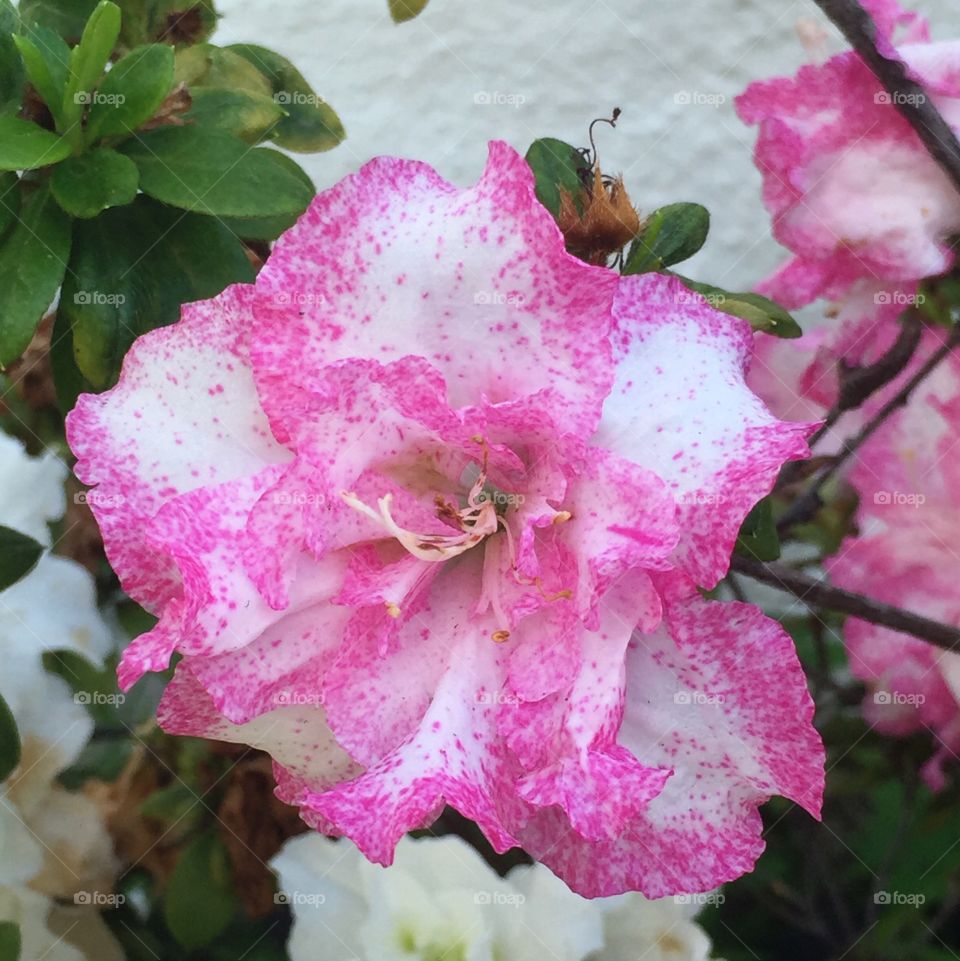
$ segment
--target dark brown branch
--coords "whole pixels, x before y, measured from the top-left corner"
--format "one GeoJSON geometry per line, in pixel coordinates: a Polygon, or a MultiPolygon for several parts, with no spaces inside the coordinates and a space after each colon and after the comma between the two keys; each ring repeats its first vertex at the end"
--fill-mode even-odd
{"type": "Polygon", "coordinates": [[[814,0],[820,8],[841,31],[890,95],[892,104],[915,130],[928,151],[946,173],[956,188],[960,192],[960,142],[927,95],[923,87],[909,76],[906,66],[901,60],[885,56],[876,46],[876,27],[872,19],[857,0],[814,0]]]}
{"type": "Polygon", "coordinates": [[[845,442],[841,451],[830,463],[817,474],[808,490],[795,501],[785,513],[778,523],[778,531],[783,532],[794,523],[810,518],[820,506],[820,492],[825,484],[832,478],[857,450],[861,448],[886,421],[895,412],[906,405],[914,391],[960,342],[960,328],[954,328],[941,346],[935,350],[919,369],[894,396],[890,398],[856,435],[845,442]]]}
{"type": "Polygon", "coordinates": [[[960,629],[942,623],[868,597],[836,587],[782,564],[762,562],[736,555],[732,559],[731,570],[791,594],[811,606],[843,613],[918,638],[953,653],[960,645],[960,629]]]}

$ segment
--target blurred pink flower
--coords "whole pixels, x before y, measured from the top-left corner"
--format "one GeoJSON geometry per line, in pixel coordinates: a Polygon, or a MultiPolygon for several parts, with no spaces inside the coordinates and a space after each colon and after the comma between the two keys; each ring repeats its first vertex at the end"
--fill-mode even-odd
{"type": "MultiPolygon", "coordinates": [[[[821,297],[838,299],[859,279],[880,283],[893,292],[909,292],[911,282],[946,271],[955,260],[946,241],[960,230],[960,196],[860,57],[852,51],[839,54],[822,65],[803,66],[793,78],[781,77],[754,83],[735,101],[740,119],[760,128],[754,159],[763,176],[764,201],[774,220],[773,235],[795,255],[757,289],[790,307],[799,307],[821,297]]],[[[904,12],[891,0],[873,0],[870,5],[885,54],[900,57],[950,125],[960,131],[960,41],[930,43],[926,23],[916,15],[904,12]]]]}
{"type": "MultiPolygon", "coordinates": [[[[960,363],[953,357],[935,370],[907,407],[893,416],[862,450],[848,478],[861,495],[858,514],[859,536],[848,539],[826,564],[831,578],[839,585],[951,624],[960,625],[960,600],[956,587],[960,572],[960,528],[955,507],[960,475],[957,446],[960,435],[960,363]]],[[[943,765],[960,757],[960,655],[879,626],[850,618],[843,629],[852,672],[869,685],[863,713],[883,734],[902,735],[927,730],[937,743],[936,751],[922,772],[932,788],[939,789],[945,782],[943,765]]],[[[931,347],[942,335],[932,332],[927,335],[931,347]]]]}
{"type": "Polygon", "coordinates": [[[447,803],[477,821],[497,850],[521,844],[583,894],[703,892],[748,870],[762,849],[758,803],[779,792],[818,813],[824,760],[803,675],[787,634],[752,606],[704,601],[697,590],[722,578],[742,517],[770,488],[783,461],[805,455],[808,425],[778,423],[743,382],[753,343],[750,329],[662,275],[624,278],[570,258],[551,216],[536,202],[529,168],[510,147],[493,143],[485,175],[474,188],[459,191],[421,163],[379,158],[319,197],[275,250],[255,284],[185,308],[180,324],[142,336],[127,356],[119,385],[104,395],[82,397],[68,424],[80,478],[99,489],[92,498],[111,561],[131,595],[160,616],[158,626],[128,647],[120,672],[125,686],[183,654],[159,713],[167,731],[250,743],[275,757],[279,794],[323,833],[349,835],[369,859],[388,864],[403,832],[429,824],[447,803]]]}

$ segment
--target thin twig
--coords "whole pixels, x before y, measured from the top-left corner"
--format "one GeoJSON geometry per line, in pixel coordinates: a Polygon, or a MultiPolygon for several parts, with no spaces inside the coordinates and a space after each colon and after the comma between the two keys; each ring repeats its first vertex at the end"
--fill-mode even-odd
{"type": "Polygon", "coordinates": [[[960,629],[885,603],[870,597],[836,587],[779,563],[766,563],[734,554],[731,564],[732,570],[789,593],[812,606],[842,613],[919,638],[948,651],[955,651],[960,645],[960,629]]]}
{"type": "Polygon", "coordinates": [[[934,105],[921,84],[912,79],[905,64],[898,58],[888,57],[878,49],[876,27],[872,19],[857,0],[814,0],[820,8],[841,31],[890,95],[892,104],[915,130],[930,154],[946,173],[956,188],[960,192],[960,142],[934,105]]]}
{"type": "Polygon", "coordinates": [[[795,523],[807,519],[813,515],[821,504],[820,492],[824,486],[856,452],[864,445],[892,414],[907,404],[913,393],[926,378],[951,352],[960,342],[960,328],[954,328],[941,346],[937,348],[917,371],[894,396],[890,398],[856,435],[846,441],[838,455],[816,475],[807,491],[796,500],[783,515],[777,525],[778,531],[782,533],[795,523]]]}

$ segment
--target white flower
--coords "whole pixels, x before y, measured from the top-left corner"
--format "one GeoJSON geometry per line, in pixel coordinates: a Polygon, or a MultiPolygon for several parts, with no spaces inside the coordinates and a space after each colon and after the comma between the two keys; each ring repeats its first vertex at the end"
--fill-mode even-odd
{"type": "MultiPolygon", "coordinates": [[[[98,613],[92,577],[75,562],[47,554],[27,576],[0,594],[0,692],[13,714],[22,744],[21,764],[0,787],[0,920],[14,921],[20,926],[24,961],[80,961],[95,954],[76,947],[82,940],[95,944],[98,961],[111,957],[115,946],[94,908],[66,909],[56,906],[54,898],[71,900],[79,892],[108,891],[116,870],[111,841],[95,805],[85,795],[68,792],[56,782],[57,775],[76,760],[94,730],[89,715],[63,680],[44,671],[42,652],[70,649],[99,664],[111,646],[110,631],[98,613]]],[[[63,514],[65,466],[52,455],[30,459],[18,442],[0,433],[0,522],[50,546],[48,523],[63,514]]]]}
{"type": "Polygon", "coordinates": [[[334,842],[315,833],[292,838],[272,863],[280,879],[278,900],[289,905],[295,918],[288,949],[291,961],[313,961],[321,944],[326,961],[579,961],[704,961],[709,955],[710,941],[691,918],[695,907],[675,903],[673,898],[649,902],[639,894],[589,901],[573,893],[543,865],[516,867],[505,879],[498,876],[471,846],[456,836],[415,840],[408,836],[399,843],[395,863],[388,869],[368,862],[350,841],[334,842]]]}

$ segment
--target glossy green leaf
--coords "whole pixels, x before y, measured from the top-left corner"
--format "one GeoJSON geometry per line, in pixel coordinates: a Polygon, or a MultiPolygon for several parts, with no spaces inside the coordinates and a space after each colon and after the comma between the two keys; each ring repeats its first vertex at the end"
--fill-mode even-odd
{"type": "Polygon", "coordinates": [[[71,148],[67,140],[29,121],[8,115],[0,117],[0,171],[32,170],[57,163],[70,154],[71,148]]]}
{"type": "Polygon", "coordinates": [[[125,137],[154,116],[173,86],[174,55],[172,48],[163,44],[149,44],[134,49],[121,58],[108,73],[96,94],[89,113],[86,136],[88,142],[105,137],[125,137]]]}
{"type": "Polygon", "coordinates": [[[632,244],[623,269],[623,274],[636,274],[660,270],[690,258],[703,246],[709,232],[710,218],[708,210],[698,203],[674,203],[658,209],[647,218],[639,235],[632,244]]]}
{"type": "MultiPolygon", "coordinates": [[[[290,214],[261,218],[219,218],[236,236],[248,240],[270,241],[277,238],[297,221],[299,214],[290,214]]],[[[316,189],[308,174],[290,157],[278,151],[265,151],[264,154],[300,180],[312,196],[316,193],[316,189]]]]}
{"type": "Polygon", "coordinates": [[[534,173],[537,199],[556,217],[559,213],[562,192],[578,199],[583,187],[581,173],[585,168],[583,156],[576,148],[560,140],[553,138],[541,138],[533,142],[527,151],[525,159],[534,173]]]}
{"type": "Polygon", "coordinates": [[[401,23],[415,18],[423,11],[430,0],[388,0],[389,11],[392,18],[396,23],[401,23]]]}
{"type": "Polygon", "coordinates": [[[19,179],[16,173],[11,171],[0,172],[0,242],[1,244],[7,231],[16,220],[20,207],[20,188],[19,179]]]}
{"type": "Polygon", "coordinates": [[[206,43],[177,50],[174,75],[176,83],[185,83],[192,92],[198,88],[242,90],[270,97],[273,91],[268,77],[245,57],[235,50],[206,43]]]}
{"type": "Polygon", "coordinates": [[[14,42],[13,35],[20,27],[20,18],[10,0],[0,0],[0,115],[17,112],[21,106],[26,78],[23,61],[14,42]]]}
{"type": "Polygon", "coordinates": [[[195,950],[210,944],[224,931],[238,910],[238,901],[234,890],[228,854],[222,842],[213,834],[205,834],[195,839],[182,853],[170,878],[164,901],[164,917],[170,931],[178,943],[187,950],[195,950]],[[202,910],[198,910],[198,904],[202,904],[202,910]]]}
{"type": "Polygon", "coordinates": [[[24,62],[27,77],[49,109],[58,127],[62,129],[62,111],[65,88],[69,78],[70,50],[59,34],[45,27],[32,27],[27,35],[20,35],[13,37],[24,62]]]}
{"type": "Polygon", "coordinates": [[[40,188],[24,203],[19,220],[6,234],[0,246],[0,365],[5,366],[18,358],[27,347],[46,309],[50,306],[63,279],[70,252],[70,218],[58,206],[46,188],[40,188]]]}
{"type": "Polygon", "coordinates": [[[44,551],[43,545],[27,535],[8,527],[0,526],[0,591],[5,590],[28,574],[38,562],[44,551]]]}
{"type": "Polygon", "coordinates": [[[0,921],[0,961],[21,961],[21,938],[19,926],[13,921],[0,921]]]}
{"type": "Polygon", "coordinates": [[[124,354],[137,335],[178,320],[182,303],[211,298],[231,283],[252,281],[253,272],[243,248],[234,235],[216,219],[181,212],[141,196],[133,204],[108,210],[92,220],[76,222],[75,254],[62,292],[60,309],[71,321],[75,355],[80,372],[99,390],[110,385],[117,377],[124,354]]]}
{"type": "Polygon", "coordinates": [[[735,549],[739,553],[763,561],[774,561],[780,557],[780,543],[773,515],[771,498],[767,497],[757,503],[745,518],[738,536],[735,549]]]}
{"type": "Polygon", "coordinates": [[[751,292],[732,292],[707,284],[702,283],[677,275],[686,287],[702,295],[718,310],[747,320],[756,331],[761,331],[782,338],[796,338],[802,336],[802,329],[790,313],[770,299],[751,292]]]}
{"type": "Polygon", "coordinates": [[[191,109],[184,115],[184,119],[207,129],[218,130],[232,135],[249,144],[257,144],[268,138],[269,134],[284,117],[284,112],[271,97],[240,90],[201,87],[191,91],[192,103],[191,109]]]}
{"type": "Polygon", "coordinates": [[[251,217],[272,216],[302,212],[312,198],[300,180],[277,165],[263,148],[252,149],[237,138],[220,132],[193,127],[166,127],[150,131],[135,140],[124,144],[121,149],[136,162],[140,170],[141,190],[164,203],[190,211],[220,216],[251,217]]]}
{"type": "Polygon", "coordinates": [[[93,102],[93,95],[99,83],[119,37],[121,18],[120,8],[110,0],[101,0],[90,16],[85,27],[79,44],[72,51],[70,67],[70,78],[66,86],[63,108],[64,123],[68,127],[77,122],[87,106],[93,102]]]}
{"type": "Polygon", "coordinates": [[[136,195],[139,178],[138,168],[128,157],[109,149],[101,148],[79,156],[69,158],[55,168],[51,181],[51,187],[54,197],[65,211],[78,218],[91,218],[111,207],[131,203],[136,195]]]}
{"type": "Polygon", "coordinates": [[[273,128],[271,139],[279,146],[295,152],[319,152],[331,149],[343,141],[346,135],[343,125],[333,108],[317,95],[303,76],[289,60],[270,50],[253,44],[239,44],[225,48],[244,58],[268,79],[274,100],[286,115],[273,128]]]}
{"type": "Polygon", "coordinates": [[[77,366],[74,354],[73,337],[69,315],[63,310],[62,303],[56,315],[50,347],[50,359],[55,390],[60,411],[65,414],[73,409],[80,394],[94,391],[93,386],[84,377],[77,366]]]}
{"type": "Polygon", "coordinates": [[[186,784],[177,781],[164,788],[159,789],[147,797],[139,806],[139,811],[143,816],[173,824],[180,822],[193,812],[203,813],[205,808],[196,795],[186,784]]]}
{"type": "Polygon", "coordinates": [[[5,699],[0,694],[0,782],[6,780],[19,764],[21,756],[21,742],[15,719],[5,699]]]}
{"type": "Polygon", "coordinates": [[[50,29],[66,40],[73,42],[78,41],[85,25],[97,4],[97,0],[20,0],[20,13],[24,21],[34,23],[50,29]]]}

